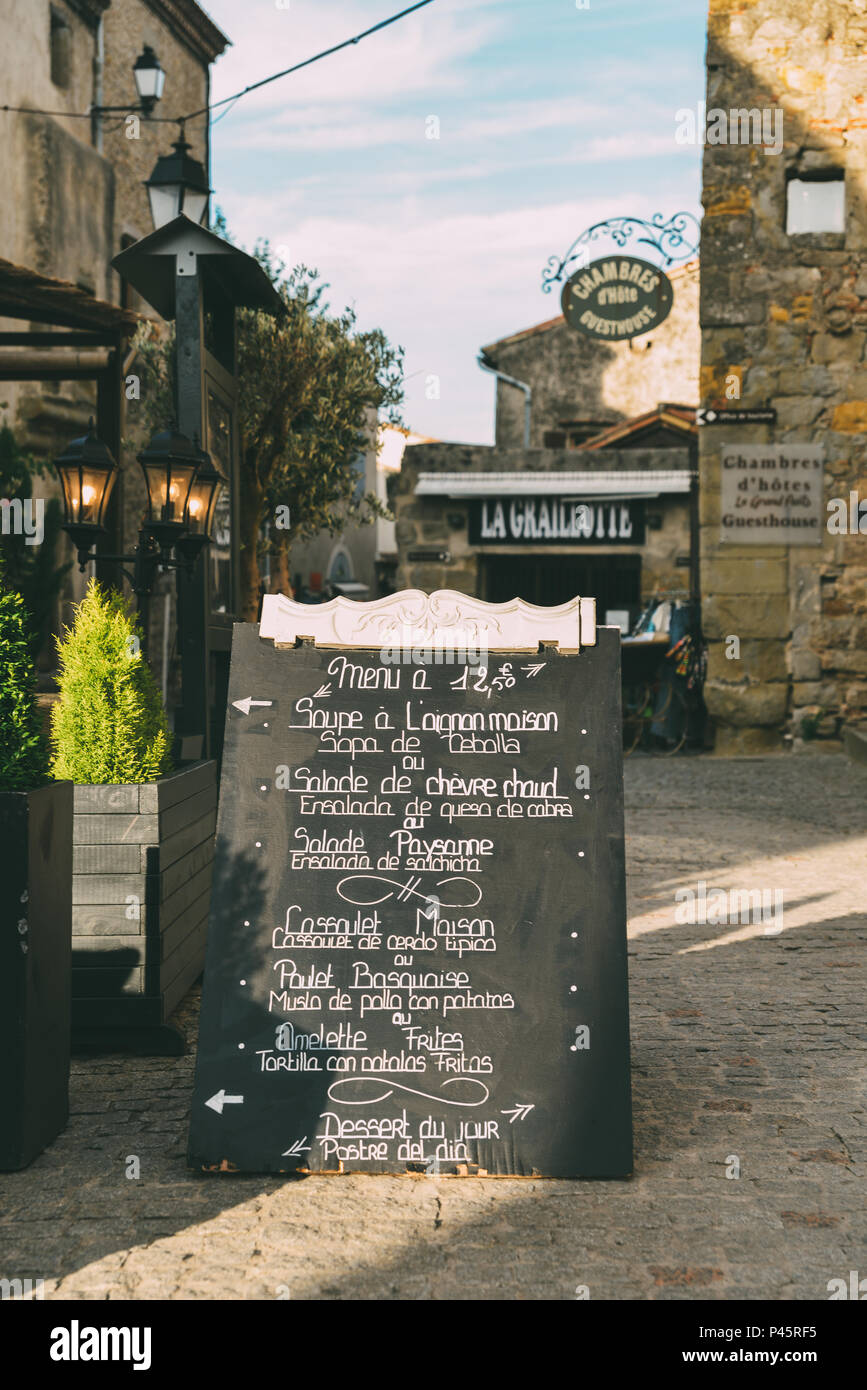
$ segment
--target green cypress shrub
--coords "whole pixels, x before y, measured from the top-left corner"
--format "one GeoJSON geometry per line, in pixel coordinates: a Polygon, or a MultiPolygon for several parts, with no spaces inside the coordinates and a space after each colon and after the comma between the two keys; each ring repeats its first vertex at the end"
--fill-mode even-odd
{"type": "Polygon", "coordinates": [[[58,643],[60,697],[52,711],[53,776],[91,785],[147,782],[171,772],[170,737],[158,689],[140,648],[141,632],[123,596],[91,580],[84,598],[75,610],[74,625],[58,643]]]}
{"type": "Polygon", "coordinates": [[[24,790],[39,786],[48,780],[48,755],[36,701],[36,671],[30,649],[30,621],[21,595],[7,586],[0,566],[0,790],[24,790]]]}

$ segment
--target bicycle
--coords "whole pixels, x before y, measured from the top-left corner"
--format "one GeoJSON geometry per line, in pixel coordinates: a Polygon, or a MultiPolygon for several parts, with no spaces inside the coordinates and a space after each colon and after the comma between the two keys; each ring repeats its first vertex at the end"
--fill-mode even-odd
{"type": "Polygon", "coordinates": [[[623,754],[628,757],[640,745],[647,749],[651,747],[651,728],[653,724],[665,723],[678,732],[670,739],[657,735],[654,751],[661,756],[672,756],[681,750],[694,729],[695,720],[702,707],[701,691],[706,665],[706,649],[701,641],[688,633],[665,653],[665,659],[674,663],[664,699],[659,704],[659,694],[662,683],[662,676],[624,685],[622,695],[623,754]],[[676,718],[672,719],[672,702],[674,702],[676,718]]]}
{"type": "Polygon", "coordinates": [[[662,756],[670,756],[679,751],[686,741],[688,729],[688,717],[691,712],[685,695],[670,684],[663,703],[657,709],[656,702],[661,682],[657,680],[624,687],[622,705],[623,745],[625,756],[629,756],[642,743],[646,748],[650,741],[650,726],[667,716],[673,699],[681,706],[683,716],[679,723],[681,730],[680,738],[665,747],[654,750],[662,756]]]}

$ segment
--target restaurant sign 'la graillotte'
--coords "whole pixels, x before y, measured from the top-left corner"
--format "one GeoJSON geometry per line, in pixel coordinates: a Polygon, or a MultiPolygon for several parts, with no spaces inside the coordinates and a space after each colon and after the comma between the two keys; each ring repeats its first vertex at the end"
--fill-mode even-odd
{"type": "Polygon", "coordinates": [[[541,543],[588,542],[611,544],[640,545],[644,543],[644,502],[640,499],[586,502],[570,498],[532,496],[502,499],[482,498],[469,505],[469,541],[470,545],[499,544],[533,545],[541,543]]]}

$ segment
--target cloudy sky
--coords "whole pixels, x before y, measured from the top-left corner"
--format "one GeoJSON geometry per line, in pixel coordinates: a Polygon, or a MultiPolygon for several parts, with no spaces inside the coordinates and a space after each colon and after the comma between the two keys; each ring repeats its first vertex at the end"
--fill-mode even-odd
{"type": "MultiPolygon", "coordinates": [[[[287,263],[315,266],[329,283],[332,308],[353,304],[361,327],[380,327],[406,350],[406,424],[439,439],[492,443],[494,380],[475,365],[480,346],[559,313],[559,295],[541,292],[541,273],[550,255],[561,254],[585,227],[610,215],[699,212],[700,148],[675,143],[675,113],[704,99],[705,0],[577,0],[434,0],[430,5],[356,45],[221,109],[213,127],[212,182],[234,238],[248,249],[265,235],[287,263]]],[[[205,0],[205,7],[234,44],[214,67],[214,101],[355,34],[405,7],[407,0],[205,0]]]]}

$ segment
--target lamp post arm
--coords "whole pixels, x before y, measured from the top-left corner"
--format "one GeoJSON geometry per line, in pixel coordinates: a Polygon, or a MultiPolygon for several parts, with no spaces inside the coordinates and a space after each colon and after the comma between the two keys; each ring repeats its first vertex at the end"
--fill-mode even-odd
{"type": "MultiPolygon", "coordinates": [[[[139,545],[133,553],[116,555],[99,553],[86,548],[79,548],[77,554],[79,569],[83,574],[88,563],[98,561],[113,564],[117,566],[139,598],[146,597],[152,589],[154,572],[161,561],[161,555],[159,549],[145,532],[139,532],[139,545]],[[131,572],[126,566],[130,564],[134,567],[131,572]]],[[[163,562],[167,567],[175,568],[175,563],[166,558],[163,562]]]]}
{"type": "Polygon", "coordinates": [[[132,587],[135,588],[135,577],[125,566],[123,562],[132,561],[135,556],[116,556],[103,554],[79,549],[77,555],[77,560],[80,573],[84,573],[88,564],[96,561],[105,562],[117,565],[132,587]]]}

